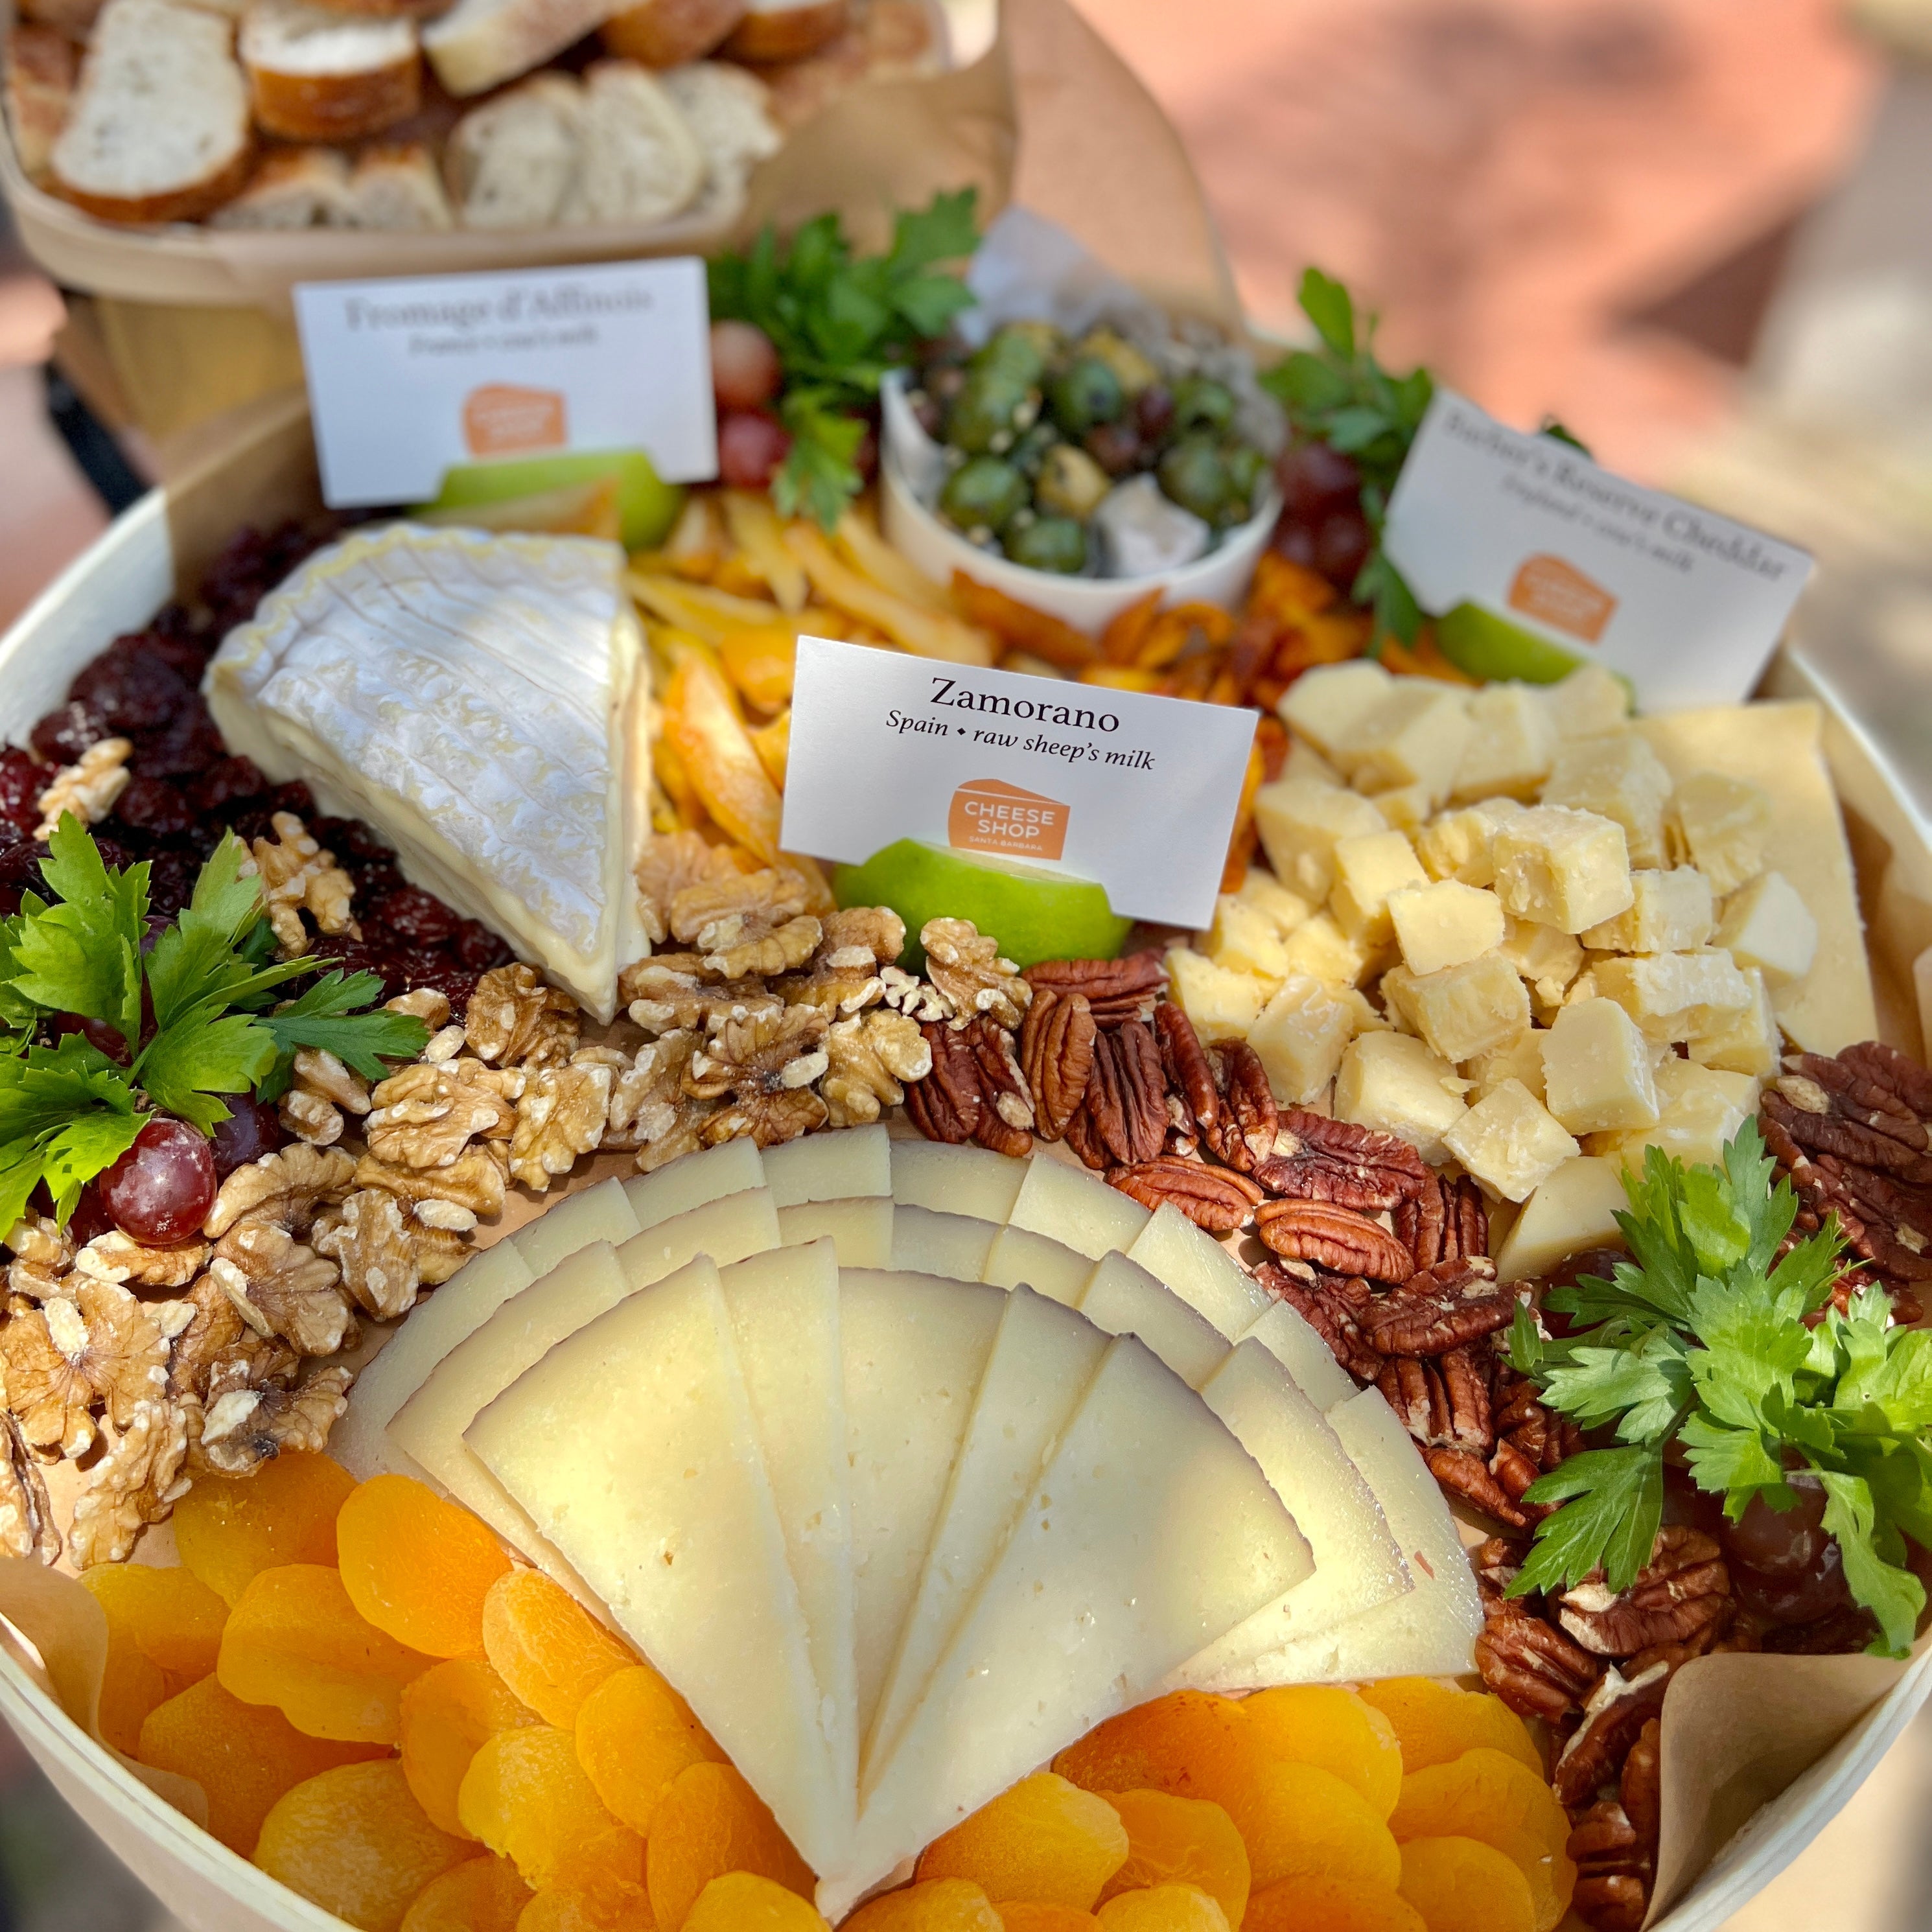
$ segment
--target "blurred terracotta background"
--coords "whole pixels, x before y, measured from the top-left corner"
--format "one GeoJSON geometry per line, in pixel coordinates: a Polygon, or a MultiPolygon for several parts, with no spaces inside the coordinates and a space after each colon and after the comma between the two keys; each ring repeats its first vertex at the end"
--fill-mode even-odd
{"type": "MultiPolygon", "coordinates": [[[[1921,796],[1932,794],[1932,465],[1906,473],[1851,416],[1805,444],[1766,404],[1765,317],[1808,215],[1868,161],[1872,127],[1904,57],[1853,34],[1838,0],[1078,0],[1166,108],[1192,149],[1250,311],[1262,325],[1293,331],[1296,280],[1310,260],[1344,278],[1380,314],[1387,358],[1427,362],[1499,415],[1526,424],[1553,411],[1616,467],[1660,483],[1689,480],[1820,549],[1822,608],[1838,622],[1848,650],[1914,688],[1921,796]]],[[[1779,1882],[1732,1922],[1731,1932],[1886,1932],[1932,1924],[1932,1870],[1921,1821],[1932,1805],[1932,1721],[1921,1720],[1844,1815],[1779,1882]]],[[[0,238],[0,625],[104,525],[104,514],[47,424],[40,366],[62,314],[58,296],[0,238]]],[[[2,1932],[160,1932],[168,1922],[86,1838],[0,1737],[0,1863],[18,1900],[2,1932]]],[[[1870,0],[1867,10],[1921,23],[1932,49],[1932,11],[1920,0],[1870,0]]],[[[1931,230],[1917,266],[1932,277],[1931,230]]],[[[1918,219],[1932,220],[1921,172],[1918,219]]]]}

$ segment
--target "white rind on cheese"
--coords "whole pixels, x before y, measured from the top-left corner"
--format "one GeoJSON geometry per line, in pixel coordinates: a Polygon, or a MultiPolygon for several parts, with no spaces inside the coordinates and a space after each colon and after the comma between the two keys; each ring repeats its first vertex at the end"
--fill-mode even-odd
{"type": "Polygon", "coordinates": [[[1080,1402],[1108,1346],[1108,1338],[1072,1312],[1022,1286],[1008,1296],[919,1586],[866,1744],[865,1764],[886,1759],[980,1586],[1003,1550],[1040,1470],[1080,1402]]]}
{"type": "Polygon", "coordinates": [[[477,1417],[469,1429],[470,1448],[607,1604],[620,1626],[672,1684],[770,1807],[778,1824],[815,1868],[838,1869],[850,1844],[852,1791],[839,1780],[824,1729],[803,1615],[717,1269],[702,1259],[633,1296],[553,1351],[477,1417]]]}
{"type": "Polygon", "coordinates": [[[822,1871],[817,1902],[833,1921],[897,1864],[1100,1723],[1150,1696],[1175,1667],[1287,1588],[1308,1564],[1307,1546],[1254,1463],[1202,1402],[1136,1340],[1112,1342],[1057,1451],[1033,1488],[1001,1556],[980,1588],[888,1760],[874,1768],[872,1798],[861,1812],[853,1857],[845,1868],[822,1871]]]}
{"type": "Polygon", "coordinates": [[[779,1210],[809,1203],[892,1196],[892,1190],[890,1142],[884,1126],[874,1124],[803,1136],[766,1150],[763,1156],[765,1181],[779,1210]]]}
{"type": "Polygon", "coordinates": [[[1006,1220],[1010,1228],[1045,1236],[1094,1261],[1110,1251],[1126,1251],[1151,1218],[1148,1209],[1081,1168],[1038,1152],[1025,1166],[1024,1176],[1006,1220]]]}
{"type": "Polygon", "coordinates": [[[1169,1204],[1154,1212],[1125,1251],[1128,1258],[1144,1268],[1210,1323],[1231,1346],[1274,1305],[1274,1299],[1226,1249],[1169,1204]]]}
{"type": "Polygon", "coordinates": [[[394,844],[404,876],[496,932],[604,1022],[614,1015],[618,969],[648,951],[632,869],[649,835],[644,736],[647,676],[642,632],[623,586],[624,554],[616,545],[578,538],[500,536],[402,524],[348,538],[312,558],[215,652],[204,683],[211,710],[231,751],[250,758],[274,781],[306,780],[325,812],[365,820],[394,844]]]}
{"type": "Polygon", "coordinates": [[[728,1141],[713,1148],[683,1156],[651,1173],[630,1177],[622,1184],[640,1230],[646,1229],[717,1200],[764,1186],[764,1169],[760,1151],[753,1139],[745,1138],[728,1141]]]}
{"type": "Polygon", "coordinates": [[[1120,1253],[1106,1255],[1095,1264],[1077,1306],[1082,1316],[1108,1336],[1134,1335],[1191,1389],[1198,1390],[1226,1358],[1229,1346],[1214,1327],[1143,1268],[1120,1253]]]}
{"type": "Polygon", "coordinates": [[[992,1286],[1009,1288],[1023,1284],[1066,1306],[1077,1307],[1096,1263],[1092,1259],[1048,1236],[1010,1226],[995,1235],[988,1252],[982,1278],[992,1286]]]}
{"type": "Polygon", "coordinates": [[[892,1268],[969,1282],[982,1280],[993,1241],[1002,1231],[997,1225],[965,1216],[898,1204],[894,1208],[892,1268]]]}
{"type": "Polygon", "coordinates": [[[891,1268],[895,1206],[889,1197],[880,1196],[853,1199],[817,1200],[780,1207],[777,1213],[782,1244],[791,1247],[827,1238],[836,1243],[838,1262],[842,1267],[883,1269],[891,1268]]]}
{"type": "Polygon", "coordinates": [[[1028,1163],[986,1149],[907,1138],[890,1142],[892,1194],[896,1204],[966,1216],[1004,1225],[1006,1223],[1027,1172],[1028,1163]]]}
{"type": "Polygon", "coordinates": [[[911,1606],[1006,1300],[1001,1290],[885,1270],[842,1270],[842,1339],[849,1438],[859,1737],[868,1736],[911,1606]]]}

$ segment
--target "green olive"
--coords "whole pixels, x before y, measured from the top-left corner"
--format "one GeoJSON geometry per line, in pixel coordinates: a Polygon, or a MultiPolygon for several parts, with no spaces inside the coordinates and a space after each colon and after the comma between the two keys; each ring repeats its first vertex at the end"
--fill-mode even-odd
{"type": "Polygon", "coordinates": [[[1017,439],[1006,454],[1006,459],[1030,479],[1036,478],[1047,456],[1060,443],[1058,432],[1049,422],[1037,422],[1017,439]]]}
{"type": "Polygon", "coordinates": [[[1237,444],[1226,452],[1225,460],[1230,480],[1232,494],[1243,518],[1252,509],[1258,487],[1268,466],[1267,459],[1258,449],[1250,445],[1237,444]]]}
{"type": "Polygon", "coordinates": [[[1040,382],[1049,362],[1059,351],[1061,339],[1058,331],[1050,324],[1038,322],[1021,322],[1006,325],[996,332],[971,358],[974,369],[1000,371],[1030,387],[1040,382]]]}
{"type": "Polygon", "coordinates": [[[1026,505],[1028,493],[1025,478],[1010,463],[998,457],[982,454],[970,459],[952,473],[941,491],[938,505],[943,514],[961,530],[988,530],[998,533],[1026,505]]]}
{"type": "Polygon", "coordinates": [[[1156,366],[1144,353],[1112,329],[1103,326],[1094,329],[1077,345],[1076,354],[1103,362],[1114,371],[1128,398],[1136,397],[1159,380],[1160,373],[1156,366]]]}
{"type": "Polygon", "coordinates": [[[1047,515],[1015,526],[1008,532],[1002,546],[1010,560],[1030,568],[1067,575],[1079,574],[1086,567],[1088,542],[1084,524],[1070,517],[1047,515]]]}
{"type": "Polygon", "coordinates": [[[1119,377],[1106,363],[1094,357],[1078,357],[1054,378],[1048,387],[1048,398],[1054,418],[1068,436],[1078,438],[1097,426],[1116,421],[1126,407],[1126,398],[1119,377]]]}
{"type": "Polygon", "coordinates": [[[1035,393],[1028,385],[1000,369],[974,370],[951,406],[946,418],[946,440],[970,455],[1010,448],[1016,436],[1030,424],[1037,409],[1035,393]]]}
{"type": "Polygon", "coordinates": [[[1096,461],[1082,448],[1059,442],[1046,452],[1035,488],[1035,502],[1042,513],[1069,517],[1082,521],[1089,518],[1112,486],[1112,479],[1096,461]]]}
{"type": "Polygon", "coordinates": [[[1214,442],[1198,435],[1185,438],[1170,448],[1160,459],[1156,473],[1161,489],[1176,504],[1212,524],[1220,520],[1232,500],[1232,488],[1228,466],[1214,442]]]}
{"type": "Polygon", "coordinates": [[[1233,393],[1226,384],[1210,378],[1197,375],[1185,377],[1175,385],[1174,393],[1174,424],[1177,432],[1200,428],[1223,434],[1232,426],[1235,406],[1233,393]]]}

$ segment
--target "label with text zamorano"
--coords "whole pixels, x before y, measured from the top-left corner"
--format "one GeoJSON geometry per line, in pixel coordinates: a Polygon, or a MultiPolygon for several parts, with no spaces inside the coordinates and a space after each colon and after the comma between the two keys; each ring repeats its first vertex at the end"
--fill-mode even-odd
{"type": "Polygon", "coordinates": [[[782,839],[785,849],[856,863],[902,837],[1008,859],[1102,884],[1117,914],[1198,929],[1210,924],[1256,722],[1253,711],[1125,692],[1066,681],[956,666],[887,650],[808,638],[798,643],[782,839]]]}

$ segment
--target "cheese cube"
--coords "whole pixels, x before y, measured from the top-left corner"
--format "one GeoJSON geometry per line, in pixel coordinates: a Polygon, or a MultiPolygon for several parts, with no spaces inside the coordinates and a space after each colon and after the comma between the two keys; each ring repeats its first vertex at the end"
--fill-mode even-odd
{"type": "Polygon", "coordinates": [[[1495,893],[1450,880],[1397,890],[1388,899],[1388,912],[1404,963],[1412,973],[1420,976],[1467,962],[1500,945],[1504,936],[1505,916],[1495,893]]]}
{"type": "Polygon", "coordinates": [[[1437,802],[1447,798],[1472,731],[1467,692],[1432,680],[1417,678],[1396,680],[1393,688],[1360,717],[1329,752],[1354,785],[1364,790],[1378,790],[1417,784],[1425,786],[1437,802]]]}
{"type": "Polygon", "coordinates": [[[1645,1127],[1655,1124],[1660,1107],[1652,1071],[1652,1048],[1630,1016],[1614,1001],[1600,997],[1562,1008],[1550,1030],[1539,1036],[1545,1076],[1545,1103],[1552,1115],[1573,1133],[1645,1127]]]}
{"type": "Polygon", "coordinates": [[[1427,880],[1406,834],[1393,830],[1340,840],[1335,848],[1336,880],[1330,896],[1330,909],[1345,933],[1367,948],[1386,944],[1391,929],[1387,902],[1391,893],[1406,886],[1426,884],[1427,880]]]}
{"type": "Polygon", "coordinates": [[[1312,915],[1316,908],[1306,898],[1284,886],[1271,872],[1258,866],[1251,866],[1235,898],[1265,915],[1284,933],[1291,932],[1312,915]]]}
{"type": "Polygon", "coordinates": [[[1217,898],[1214,922],[1204,940],[1204,952],[1215,964],[1232,970],[1252,974],[1270,984],[1278,983],[1288,973],[1282,932],[1274,920],[1252,903],[1225,893],[1217,898]]]}
{"type": "Polygon", "coordinates": [[[1468,962],[1414,979],[1403,990],[1402,998],[1422,1037],[1432,1050],[1451,1063],[1464,1061],[1511,1042],[1531,1024],[1528,993],[1514,968],[1500,952],[1490,952],[1468,962]]]}
{"type": "Polygon", "coordinates": [[[1451,1064],[1420,1041],[1404,1034],[1387,1033],[1361,1036],[1352,1042],[1342,1058],[1334,1094],[1334,1117],[1347,1122],[1392,1133],[1409,1142],[1426,1160],[1439,1162],[1444,1157],[1444,1136],[1467,1112],[1462,1094],[1466,1085],[1451,1064]]]}
{"type": "Polygon", "coordinates": [[[1334,1076],[1344,1051],[1358,1029],[1354,1006],[1313,977],[1298,974],[1288,978],[1259,1014],[1247,1037],[1268,1074],[1271,1090],[1278,1101],[1304,1106],[1317,1098],[1334,1076]]]}
{"type": "Polygon", "coordinates": [[[1658,866],[1664,859],[1664,812],[1673,789],[1670,772],[1645,740],[1634,733],[1622,733],[1564,741],[1558,748],[1541,796],[1543,803],[1593,812],[1622,826],[1632,866],[1658,866]]]}
{"type": "Polygon", "coordinates": [[[1418,836],[1418,856],[1432,878],[1452,879],[1468,885],[1484,886],[1493,883],[1492,838],[1502,820],[1524,809],[1516,800],[1498,797],[1485,800],[1475,805],[1440,814],[1418,836]]]}
{"type": "Polygon", "coordinates": [[[1674,1057],[1658,1068],[1655,1075],[1660,1108],[1658,1122],[1648,1129],[1592,1136],[1589,1150],[1618,1162],[1633,1173],[1642,1172],[1646,1148],[1654,1144],[1686,1164],[1715,1165],[1721,1160],[1723,1149],[1756,1110],[1760,1082],[1748,1074],[1712,1068],[1674,1057]]]}
{"type": "Polygon", "coordinates": [[[1588,929],[1582,936],[1585,944],[1598,951],[1648,953],[1684,950],[1703,946],[1709,941],[1714,922],[1710,884],[1703,874],[1688,866],[1666,871],[1648,869],[1632,872],[1633,901],[1630,907],[1614,917],[1588,929]]]}
{"type": "Polygon", "coordinates": [[[1269,983],[1252,974],[1221,965],[1187,948],[1174,948],[1167,954],[1166,962],[1172,995],[1204,1040],[1244,1037],[1270,992],[1269,983]]]}
{"type": "Polygon", "coordinates": [[[1581,1154],[1555,1168],[1528,1198],[1497,1256],[1497,1280],[1504,1284],[1546,1276],[1565,1258],[1593,1246],[1622,1246],[1624,1238],[1614,1216],[1629,1205],[1616,1162],[1581,1154]]]}
{"type": "Polygon", "coordinates": [[[1306,740],[1324,755],[1333,757],[1334,748],[1394,688],[1395,680],[1382,665],[1370,659],[1358,659],[1342,664],[1313,667],[1294,680],[1277,704],[1278,714],[1298,738],[1306,740]]]}
{"type": "Polygon", "coordinates": [[[1502,794],[1528,800],[1550,774],[1558,746],[1558,734],[1547,706],[1532,687],[1511,683],[1493,685],[1477,692],[1468,704],[1472,730],[1456,771],[1450,796],[1457,801],[1471,801],[1502,794]]]}
{"type": "Polygon", "coordinates": [[[1471,1082],[1471,1104],[1487,1096],[1506,1080],[1515,1079],[1546,1105],[1542,1043],[1548,1034],[1534,1029],[1522,1033],[1514,1041],[1463,1063],[1461,1072],[1471,1082]]]}
{"type": "Polygon", "coordinates": [[[1370,953],[1362,944],[1344,933],[1333,916],[1324,912],[1313,916],[1288,937],[1283,949],[1290,976],[1299,973],[1336,988],[1356,986],[1368,968],[1370,953]]]}
{"type": "Polygon", "coordinates": [[[1600,923],[1627,908],[1632,899],[1628,849],[1622,826],[1597,814],[1546,805],[1510,817],[1496,828],[1491,842],[1497,892],[1506,910],[1516,916],[1574,934],[1600,923]]]}
{"type": "Polygon", "coordinates": [[[1743,1012],[1751,1004],[1751,988],[1726,952],[1710,950],[1600,959],[1592,969],[1599,993],[1620,1005],[1653,1041],[1682,1041],[1718,1030],[1727,1019],[1743,1012]]]}
{"type": "Polygon", "coordinates": [[[1414,784],[1370,793],[1370,797],[1390,826],[1411,835],[1418,832],[1430,816],[1436,802],[1425,785],[1414,784]]]}
{"type": "Polygon", "coordinates": [[[1600,665],[1586,663],[1553,686],[1543,687],[1539,694],[1560,738],[1568,739],[1626,728],[1630,707],[1630,691],[1625,682],[1600,665]]]}
{"type": "Polygon", "coordinates": [[[1331,786],[1342,788],[1346,784],[1340,771],[1304,737],[1292,738],[1279,777],[1282,780],[1304,778],[1313,778],[1331,786]]]}
{"type": "Polygon", "coordinates": [[[1472,1108],[1444,1136],[1444,1145],[1480,1185],[1508,1201],[1524,1202],[1558,1166],[1581,1153],[1578,1143],[1521,1083],[1507,1080],[1472,1108]]]}
{"type": "Polygon", "coordinates": [[[1707,772],[1692,774],[1678,783],[1669,806],[1668,826],[1673,855],[1696,866],[1708,878],[1714,895],[1726,898],[1763,871],[1772,817],[1772,802],[1762,788],[1748,782],[1707,772]]]}
{"type": "Polygon", "coordinates": [[[1499,949],[1528,985],[1537,1002],[1544,1007],[1556,1006],[1583,964],[1583,948],[1576,938],[1550,926],[1508,919],[1499,949]]]}
{"type": "Polygon", "coordinates": [[[1767,870],[1726,900],[1715,943],[1730,951],[1740,967],[1758,968],[1769,986],[1779,987],[1802,978],[1810,970],[1817,950],[1818,925],[1799,893],[1780,872],[1767,870]]]}
{"type": "Polygon", "coordinates": [[[1386,830],[1386,821],[1372,802],[1349,790],[1308,778],[1286,778],[1258,788],[1253,803],[1258,835],[1275,874],[1285,886],[1316,903],[1326,898],[1334,880],[1334,850],[1337,839],[1386,830]]]}
{"type": "Polygon", "coordinates": [[[1741,969],[1752,992],[1752,1003],[1742,1012],[1725,1020],[1710,1032],[1694,1035],[1688,1043],[1688,1058],[1702,1065],[1768,1079],[1778,1071],[1782,1036],[1762,973],[1755,968],[1741,969]]]}

